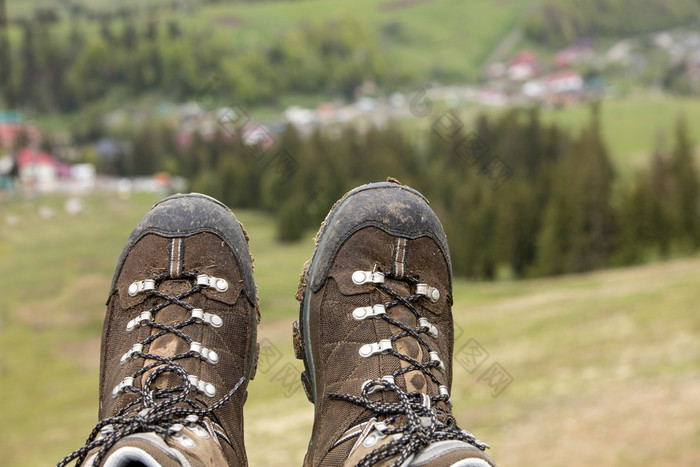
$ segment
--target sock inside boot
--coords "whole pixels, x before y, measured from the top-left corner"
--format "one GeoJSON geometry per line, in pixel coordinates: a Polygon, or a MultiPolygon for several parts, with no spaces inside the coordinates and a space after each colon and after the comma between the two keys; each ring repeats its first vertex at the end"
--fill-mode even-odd
{"type": "Polygon", "coordinates": [[[136,447],[130,446],[126,446],[120,448],[115,451],[105,460],[104,467],[162,467],[160,463],[153,457],[145,451],[136,447]]]}

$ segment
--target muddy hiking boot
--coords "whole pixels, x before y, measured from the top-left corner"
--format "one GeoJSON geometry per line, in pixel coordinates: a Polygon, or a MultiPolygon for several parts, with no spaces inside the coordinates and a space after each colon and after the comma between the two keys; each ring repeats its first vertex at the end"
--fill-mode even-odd
{"type": "Polygon", "coordinates": [[[447,242],[441,224],[423,196],[411,188],[390,181],[362,186],[351,191],[332,208],[319,231],[313,257],[304,267],[297,297],[301,302],[300,321],[293,326],[296,356],[304,360],[305,369],[301,377],[308,397],[315,405],[315,417],[311,441],[305,460],[305,466],[449,466],[486,467],[495,465],[484,452],[488,446],[457,426],[451,412],[451,397],[453,339],[451,265],[447,242]]]}
{"type": "Polygon", "coordinates": [[[251,259],[244,230],[230,210],[212,198],[197,194],[171,196],[155,205],[136,227],[129,238],[119,260],[110,291],[102,338],[99,392],[99,422],[83,447],[61,461],[60,466],[76,460],[79,465],[138,466],[165,466],[246,465],[243,431],[243,408],[248,380],[253,377],[257,358],[256,334],[259,317],[251,259]]]}

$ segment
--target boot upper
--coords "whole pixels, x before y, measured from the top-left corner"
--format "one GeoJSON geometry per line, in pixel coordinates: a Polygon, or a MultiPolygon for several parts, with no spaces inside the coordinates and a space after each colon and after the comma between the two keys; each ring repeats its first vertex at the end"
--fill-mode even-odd
{"type": "Polygon", "coordinates": [[[439,221],[423,196],[415,190],[393,183],[378,183],[364,186],[350,192],[331,210],[317,238],[317,249],[302,278],[299,353],[306,365],[304,381],[316,412],[311,444],[306,460],[306,465],[354,465],[361,461],[371,465],[388,465],[400,458],[403,444],[398,439],[425,447],[432,441],[461,440],[461,449],[473,450],[474,458],[489,459],[482,452],[485,446],[469,434],[458,429],[451,414],[451,399],[453,335],[451,267],[446,238],[439,221]],[[372,455],[382,449],[396,451],[393,455],[372,459],[372,455]]]}
{"type": "Polygon", "coordinates": [[[108,299],[102,339],[100,374],[99,438],[105,438],[117,448],[150,440],[150,447],[157,444],[153,439],[160,439],[163,446],[173,447],[193,465],[209,465],[218,456],[231,465],[246,465],[243,437],[243,411],[247,382],[254,375],[258,313],[256,292],[245,232],[231,211],[218,201],[203,195],[174,195],[160,202],[143,218],[130,235],[117,266],[108,299]],[[139,425],[134,429],[118,434],[129,425],[139,425]]]}

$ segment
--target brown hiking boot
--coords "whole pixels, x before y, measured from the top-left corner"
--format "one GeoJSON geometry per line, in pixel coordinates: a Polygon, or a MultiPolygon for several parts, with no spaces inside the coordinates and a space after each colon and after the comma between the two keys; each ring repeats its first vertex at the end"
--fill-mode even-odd
{"type": "Polygon", "coordinates": [[[243,430],[243,408],[248,380],[253,377],[256,357],[257,299],[246,235],[233,213],[221,203],[203,194],[174,195],[155,205],[136,227],[129,238],[117,266],[108,299],[101,346],[99,422],[84,446],[58,463],[64,465],[75,459],[78,464],[132,467],[229,465],[246,466],[243,430]]]}
{"type": "Polygon", "coordinates": [[[495,465],[484,452],[488,446],[457,427],[451,412],[451,389],[453,341],[451,266],[447,242],[441,224],[423,196],[409,187],[387,182],[366,185],[351,191],[333,207],[320,229],[313,258],[305,265],[297,297],[301,301],[300,322],[294,326],[296,353],[306,364],[302,379],[308,397],[315,405],[315,418],[310,446],[305,459],[305,466],[327,466],[447,466],[486,467],[495,465]]]}

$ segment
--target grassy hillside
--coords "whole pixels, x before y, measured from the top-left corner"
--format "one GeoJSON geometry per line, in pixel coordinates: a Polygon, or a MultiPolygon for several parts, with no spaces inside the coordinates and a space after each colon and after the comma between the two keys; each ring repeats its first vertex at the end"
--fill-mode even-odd
{"type": "MultiPolygon", "coordinates": [[[[688,123],[688,134],[696,148],[696,160],[700,165],[700,113],[700,98],[682,98],[669,95],[641,92],[627,97],[606,98],[602,101],[600,109],[601,124],[604,139],[609,148],[612,161],[619,174],[624,178],[640,170],[648,168],[654,148],[660,141],[665,150],[670,150],[674,141],[674,130],[677,119],[683,115],[688,123]]],[[[559,108],[543,108],[540,113],[543,123],[552,124],[576,131],[585,127],[590,122],[591,108],[585,104],[580,106],[559,108]]],[[[430,117],[409,119],[402,122],[409,132],[419,135],[425,135],[438,117],[449,108],[441,101],[435,107],[430,117]]],[[[475,105],[461,108],[457,113],[467,129],[475,129],[475,121],[478,116],[484,113],[495,116],[507,111],[502,108],[487,107],[475,105]]]]}
{"type": "MultiPolygon", "coordinates": [[[[542,466],[639,465],[651,458],[658,465],[698,465],[700,459],[700,318],[697,311],[700,298],[700,258],[633,268],[536,281],[484,283],[455,281],[455,314],[457,326],[454,396],[457,421],[493,446],[491,454],[503,465],[542,466]],[[489,386],[488,369],[503,369],[513,381],[492,379],[489,386]],[[477,362],[467,357],[476,344],[489,354],[477,362]]],[[[6,466],[50,465],[84,441],[96,418],[99,339],[107,289],[117,257],[132,227],[158,197],[142,195],[126,200],[98,197],[87,202],[83,213],[73,218],[64,213],[62,200],[41,199],[34,203],[0,204],[0,297],[0,410],[5,422],[0,427],[0,456],[6,466]],[[40,207],[52,209],[53,217],[47,220],[38,215],[40,207]]],[[[300,388],[295,370],[302,367],[292,356],[290,326],[298,311],[293,295],[301,265],[313,249],[312,232],[303,243],[280,245],[273,241],[274,224],[266,216],[252,212],[239,212],[250,236],[263,312],[260,339],[265,351],[246,406],[246,438],[251,466],[300,465],[307,444],[314,411],[300,388]]]]}
{"type": "MultiPolygon", "coordinates": [[[[700,120],[700,99],[679,98],[667,95],[651,95],[646,93],[623,98],[614,98],[606,100],[602,103],[601,120],[604,138],[608,145],[615,164],[623,175],[633,172],[634,170],[648,167],[652,152],[659,142],[669,151],[675,137],[673,131],[678,118],[684,116],[687,120],[690,137],[696,145],[700,143],[700,128],[697,124],[700,120]]],[[[558,110],[546,110],[543,114],[545,121],[554,122],[565,127],[581,128],[590,120],[590,111],[587,106],[558,110]]]]}
{"type": "Polygon", "coordinates": [[[234,7],[224,5],[208,7],[192,23],[202,27],[214,24],[221,35],[237,43],[263,42],[272,35],[306,21],[322,21],[343,15],[354,16],[371,25],[373,30],[381,37],[385,55],[392,66],[416,76],[429,77],[431,72],[440,71],[457,81],[473,77],[489,53],[516,23],[532,0],[520,0],[509,2],[495,2],[484,0],[465,2],[458,0],[388,0],[380,2],[373,0],[340,1],[312,0],[300,2],[278,2],[243,4],[234,7]]]}
{"type": "MultiPolygon", "coordinates": [[[[274,38],[307,22],[318,23],[349,16],[369,25],[371,32],[381,39],[381,47],[389,63],[393,68],[417,79],[422,82],[436,75],[459,82],[475,77],[488,54],[519,20],[525,10],[535,0],[519,0],[506,2],[445,0],[387,0],[379,2],[375,0],[311,0],[284,2],[227,2],[205,5],[195,1],[186,4],[195,5],[194,10],[173,12],[169,8],[172,2],[161,0],[149,0],[145,2],[120,2],[118,9],[114,3],[101,0],[79,2],[94,11],[114,11],[124,7],[141,11],[142,23],[154,20],[175,20],[182,24],[186,37],[195,37],[203,33],[214,33],[227,49],[256,45],[269,45],[274,38]],[[157,9],[164,4],[167,8],[157,9]]],[[[7,9],[9,18],[27,17],[37,7],[47,8],[53,2],[41,0],[24,1],[8,0],[7,9]]],[[[92,33],[98,33],[97,22],[93,22],[92,33]]],[[[67,21],[64,28],[69,31],[67,21]]]]}

